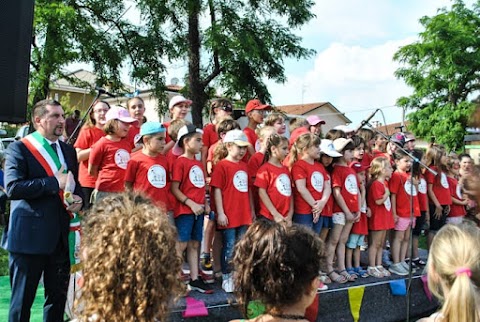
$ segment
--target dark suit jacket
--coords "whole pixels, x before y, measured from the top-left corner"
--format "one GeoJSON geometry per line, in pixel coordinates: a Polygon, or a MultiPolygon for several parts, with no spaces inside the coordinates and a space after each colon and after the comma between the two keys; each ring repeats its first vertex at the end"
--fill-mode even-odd
{"type": "MultiPolygon", "coordinates": [[[[7,150],[5,166],[5,184],[8,197],[12,200],[11,205],[9,226],[4,237],[3,247],[11,252],[27,254],[52,254],[60,239],[68,246],[69,216],[64,207],[59,195],[59,186],[55,177],[49,177],[45,170],[21,141],[17,141],[10,144],[7,150]]],[[[71,146],[59,141],[68,168],[74,175],[76,182],[75,194],[83,197],[78,179],[78,164],[75,150],[71,146]]]]}

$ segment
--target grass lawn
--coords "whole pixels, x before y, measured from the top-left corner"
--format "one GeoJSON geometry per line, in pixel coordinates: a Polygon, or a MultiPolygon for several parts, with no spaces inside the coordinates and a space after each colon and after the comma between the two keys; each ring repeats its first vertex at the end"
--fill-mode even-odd
{"type": "MultiPolygon", "coordinates": [[[[11,289],[10,291],[9,276],[0,276],[0,321],[8,321],[8,314],[10,299],[11,289]]],[[[39,322],[43,320],[43,303],[44,301],[43,288],[41,285],[37,291],[34,303],[32,307],[30,322],[39,322]]]]}

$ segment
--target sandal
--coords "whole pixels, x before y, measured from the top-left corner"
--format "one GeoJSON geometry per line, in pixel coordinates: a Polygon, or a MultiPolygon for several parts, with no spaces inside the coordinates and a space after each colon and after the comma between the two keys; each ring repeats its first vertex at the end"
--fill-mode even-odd
{"type": "Polygon", "coordinates": [[[346,268],[347,273],[351,275],[356,277],[357,278],[359,277],[359,273],[358,275],[357,273],[353,267],[349,267],[351,268],[346,268]]]}
{"type": "Polygon", "coordinates": [[[369,275],[366,270],[362,269],[362,267],[355,267],[354,270],[357,276],[359,276],[363,278],[365,278],[369,276],[369,275]]]}
{"type": "Polygon", "coordinates": [[[343,270],[339,272],[339,274],[345,277],[347,281],[352,282],[354,282],[356,279],[356,275],[351,275],[345,270],[343,270]]]}
{"type": "Polygon", "coordinates": [[[427,263],[423,260],[418,257],[412,260],[412,262],[416,264],[418,266],[425,266],[427,263]]]}
{"type": "Polygon", "coordinates": [[[384,274],[381,272],[375,267],[369,266],[367,269],[368,276],[369,275],[373,277],[380,278],[384,277],[384,274]]]}
{"type": "Polygon", "coordinates": [[[331,272],[327,273],[327,275],[331,280],[331,281],[336,283],[343,284],[349,281],[344,277],[345,276],[339,274],[333,270],[331,272]],[[336,274],[336,279],[335,277],[336,274]]]}
{"type": "Polygon", "coordinates": [[[388,277],[392,275],[391,274],[390,271],[386,270],[382,265],[378,265],[377,267],[376,265],[376,269],[380,271],[384,276],[384,277],[388,277]]]}

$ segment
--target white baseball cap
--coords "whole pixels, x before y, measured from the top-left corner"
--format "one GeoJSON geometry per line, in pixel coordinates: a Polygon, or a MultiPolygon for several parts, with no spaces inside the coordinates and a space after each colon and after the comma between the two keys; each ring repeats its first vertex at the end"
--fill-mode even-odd
{"type": "Polygon", "coordinates": [[[177,96],[172,97],[169,103],[169,110],[173,110],[171,109],[176,105],[184,102],[190,105],[192,104],[192,100],[188,99],[181,95],[177,95],[177,96]]]}
{"type": "Polygon", "coordinates": [[[342,154],[336,151],[332,140],[326,139],[322,139],[320,145],[320,152],[325,154],[331,157],[338,157],[342,156],[342,154]]]}
{"type": "Polygon", "coordinates": [[[248,140],[247,137],[243,131],[236,129],[232,130],[231,130],[226,133],[224,138],[223,139],[223,143],[234,143],[239,146],[249,146],[251,145],[248,140]]]}
{"type": "Polygon", "coordinates": [[[187,124],[189,125],[184,125],[178,132],[177,138],[178,138],[172,150],[172,153],[177,156],[182,155],[184,151],[182,141],[184,137],[185,136],[189,134],[195,133],[199,133],[203,134],[203,130],[196,128],[196,126],[192,124],[187,124]]]}

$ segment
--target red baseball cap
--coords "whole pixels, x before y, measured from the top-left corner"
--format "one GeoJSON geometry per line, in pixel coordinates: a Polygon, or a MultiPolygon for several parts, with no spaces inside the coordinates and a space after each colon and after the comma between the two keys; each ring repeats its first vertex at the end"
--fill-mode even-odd
{"type": "Polygon", "coordinates": [[[250,100],[246,105],[245,112],[248,113],[254,110],[258,110],[271,109],[271,106],[267,104],[263,104],[260,100],[256,99],[252,99],[254,100],[250,100]]]}

